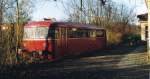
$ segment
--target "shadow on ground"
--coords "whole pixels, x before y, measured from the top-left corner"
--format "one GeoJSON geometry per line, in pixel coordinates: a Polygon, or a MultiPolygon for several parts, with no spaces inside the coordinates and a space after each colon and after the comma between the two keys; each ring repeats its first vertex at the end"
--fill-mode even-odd
{"type": "Polygon", "coordinates": [[[1,71],[0,78],[1,79],[148,79],[149,77],[149,67],[150,67],[147,63],[146,46],[136,46],[132,47],[124,46],[118,46],[120,47],[115,47],[111,49],[107,50],[91,52],[89,53],[83,54],[79,56],[69,57],[65,58],[62,60],[50,63],[37,64],[27,65],[23,65],[18,67],[14,67],[6,70],[7,71],[1,71]]]}

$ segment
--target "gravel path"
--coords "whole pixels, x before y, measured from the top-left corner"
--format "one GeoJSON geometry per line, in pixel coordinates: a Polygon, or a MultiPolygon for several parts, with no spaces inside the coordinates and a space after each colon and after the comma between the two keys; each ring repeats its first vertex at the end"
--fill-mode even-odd
{"type": "Polygon", "coordinates": [[[62,60],[57,62],[41,64],[37,66],[38,65],[33,65],[25,68],[23,69],[19,69],[18,67],[17,71],[15,70],[9,72],[11,73],[4,73],[0,75],[0,79],[17,79],[15,78],[24,79],[149,79],[149,70],[150,66],[148,65],[147,64],[146,46],[138,46],[136,47],[118,47],[108,50],[98,51],[82,55],[71,58],[66,58],[62,60]]]}

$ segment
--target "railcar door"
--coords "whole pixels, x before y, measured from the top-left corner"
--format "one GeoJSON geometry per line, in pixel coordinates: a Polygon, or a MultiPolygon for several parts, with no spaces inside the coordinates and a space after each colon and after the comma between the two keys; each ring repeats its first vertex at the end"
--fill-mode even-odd
{"type": "Polygon", "coordinates": [[[61,47],[60,55],[62,56],[66,55],[68,46],[67,43],[67,28],[62,27],[61,29],[60,27],[60,43],[61,41],[60,49],[61,47]]]}

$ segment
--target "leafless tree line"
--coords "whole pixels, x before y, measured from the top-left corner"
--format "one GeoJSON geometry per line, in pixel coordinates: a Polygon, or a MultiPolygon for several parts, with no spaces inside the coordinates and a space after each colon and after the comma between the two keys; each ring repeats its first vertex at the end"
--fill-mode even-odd
{"type": "Polygon", "coordinates": [[[16,53],[19,47],[19,45],[18,45],[22,40],[23,29],[23,25],[29,20],[30,20],[32,11],[33,4],[32,6],[32,0],[0,0],[0,62],[1,66],[3,64],[15,64],[17,61],[17,55],[16,53]]]}
{"type": "Polygon", "coordinates": [[[94,24],[100,27],[105,28],[107,29],[107,33],[108,43],[111,44],[117,44],[121,42],[122,40],[123,35],[132,33],[137,34],[139,32],[139,28],[134,25],[136,19],[135,8],[137,7],[131,7],[122,3],[123,4],[118,4],[110,0],[82,0],[82,2],[81,4],[81,0],[71,0],[66,2],[61,2],[64,4],[65,12],[69,17],[69,20],[67,21],[74,22],[78,22],[83,23],[94,24]]]}

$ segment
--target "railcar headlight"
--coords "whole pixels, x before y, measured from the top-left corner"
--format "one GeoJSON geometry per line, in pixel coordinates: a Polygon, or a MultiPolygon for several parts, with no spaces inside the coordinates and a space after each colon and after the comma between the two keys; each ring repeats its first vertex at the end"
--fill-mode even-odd
{"type": "Polygon", "coordinates": [[[43,43],[43,47],[46,47],[46,43],[43,43]]]}
{"type": "Polygon", "coordinates": [[[39,55],[42,55],[42,51],[39,51],[39,55]]]}
{"type": "Polygon", "coordinates": [[[23,43],[24,48],[26,45],[26,43],[23,43]]]}
{"type": "Polygon", "coordinates": [[[18,49],[18,54],[22,54],[22,49],[18,49]]]}

